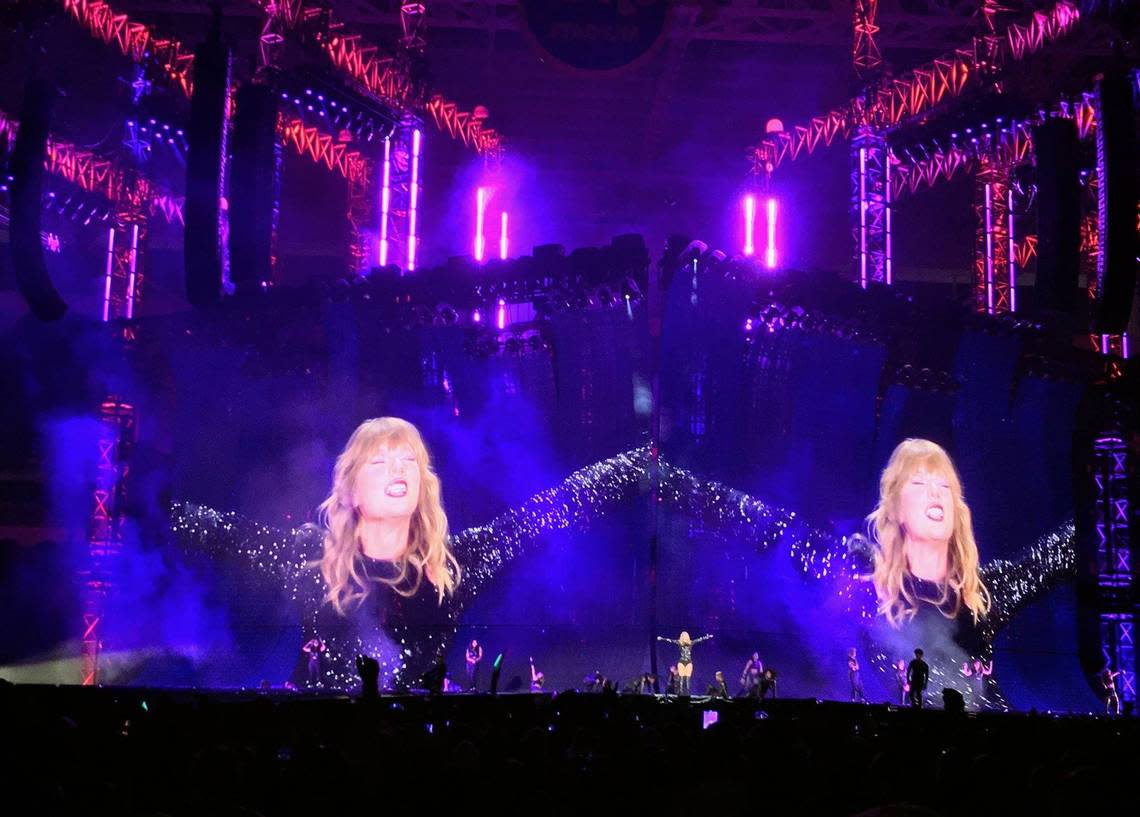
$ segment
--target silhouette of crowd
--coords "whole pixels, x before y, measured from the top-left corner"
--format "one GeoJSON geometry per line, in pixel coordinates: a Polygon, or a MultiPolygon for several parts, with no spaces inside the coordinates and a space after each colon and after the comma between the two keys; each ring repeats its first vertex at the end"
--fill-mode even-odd
{"type": "Polygon", "coordinates": [[[601,811],[730,816],[772,811],[802,815],[990,815],[1057,815],[1121,813],[1135,801],[1134,778],[1140,747],[1137,719],[1037,714],[969,714],[798,700],[691,700],[605,694],[337,698],[266,692],[226,693],[128,688],[17,686],[0,686],[7,736],[7,778],[29,808],[42,813],[98,815],[331,815],[440,812],[482,804],[497,814],[570,815],[601,811]]]}

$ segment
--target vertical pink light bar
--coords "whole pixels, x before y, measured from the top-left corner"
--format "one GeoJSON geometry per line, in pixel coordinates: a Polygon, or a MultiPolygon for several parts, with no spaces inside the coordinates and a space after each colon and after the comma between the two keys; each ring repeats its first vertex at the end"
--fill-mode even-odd
{"type": "Polygon", "coordinates": [[[860,235],[859,242],[860,284],[863,289],[868,287],[867,272],[868,253],[867,246],[867,229],[866,220],[867,212],[866,189],[866,148],[859,148],[859,201],[860,235]]]}
{"type": "Polygon", "coordinates": [[[485,242],[484,226],[487,198],[487,188],[483,187],[478,187],[477,192],[475,236],[474,241],[474,257],[476,262],[483,262],[485,258],[485,242]]]}
{"type": "Polygon", "coordinates": [[[893,279],[892,254],[892,235],[891,212],[892,208],[890,170],[891,164],[889,150],[885,154],[885,172],[884,195],[886,204],[884,216],[885,220],[885,281],[887,286],[892,285],[893,279]]]}
{"type": "Polygon", "coordinates": [[[775,198],[769,198],[766,205],[767,213],[767,240],[765,260],[768,269],[774,269],[777,263],[775,235],[777,214],[777,203],[775,198]]]}
{"type": "Polygon", "coordinates": [[[1011,314],[1016,311],[1017,306],[1016,299],[1016,281],[1017,267],[1016,244],[1012,184],[1007,195],[1008,228],[1009,235],[1008,258],[1008,295],[1011,314]]]}
{"type": "Polygon", "coordinates": [[[756,201],[755,197],[751,195],[747,195],[744,199],[744,226],[745,238],[743,252],[745,256],[750,257],[755,254],[754,232],[755,228],[756,206],[756,201]]]}
{"type": "Polygon", "coordinates": [[[985,251],[984,265],[986,300],[986,308],[987,314],[994,314],[994,271],[993,267],[994,259],[993,233],[992,194],[992,184],[986,183],[984,190],[985,226],[985,251]]]}
{"type": "Polygon", "coordinates": [[[411,182],[409,216],[407,260],[407,270],[410,272],[415,270],[417,243],[417,213],[419,194],[419,169],[422,132],[417,128],[413,132],[413,143],[411,169],[411,182]]]}
{"type": "Polygon", "coordinates": [[[384,140],[384,148],[381,197],[380,237],[379,246],[379,266],[387,266],[389,248],[388,225],[390,206],[391,187],[390,183],[391,173],[391,135],[384,140]]]}
{"type": "Polygon", "coordinates": [[[133,318],[133,309],[135,298],[135,294],[137,275],[137,258],[139,231],[139,224],[133,224],[132,226],[130,254],[129,259],[129,274],[126,307],[126,317],[129,319],[133,318]]]}
{"type": "Polygon", "coordinates": [[[505,329],[506,319],[506,304],[505,299],[500,298],[498,301],[497,320],[497,328],[501,330],[505,329]]]}
{"type": "Polygon", "coordinates": [[[501,223],[499,247],[499,254],[500,260],[506,260],[508,256],[509,245],[508,224],[508,213],[504,210],[501,215],[501,223]]]}
{"type": "Polygon", "coordinates": [[[114,264],[114,251],[115,227],[110,227],[108,231],[107,257],[106,261],[105,276],[104,297],[102,315],[102,320],[106,323],[109,319],[113,268],[114,264]]]}
{"type": "Polygon", "coordinates": [[[1129,359],[1129,336],[1127,332],[1122,333],[1122,356],[1125,360],[1129,359]]]}

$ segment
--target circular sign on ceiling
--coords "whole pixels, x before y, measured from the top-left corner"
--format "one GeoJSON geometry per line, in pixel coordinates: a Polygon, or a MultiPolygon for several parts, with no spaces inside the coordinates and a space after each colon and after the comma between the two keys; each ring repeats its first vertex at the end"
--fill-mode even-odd
{"type": "Polygon", "coordinates": [[[650,52],[662,38],[665,31],[670,0],[523,0],[526,26],[539,47],[561,62],[575,68],[594,71],[607,71],[627,67],[650,52]]]}

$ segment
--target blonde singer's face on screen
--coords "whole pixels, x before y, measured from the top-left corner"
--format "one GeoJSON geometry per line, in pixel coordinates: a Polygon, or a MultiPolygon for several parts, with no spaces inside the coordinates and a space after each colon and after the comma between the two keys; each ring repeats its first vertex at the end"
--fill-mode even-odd
{"type": "Polygon", "coordinates": [[[408,518],[415,512],[419,501],[421,477],[419,464],[411,447],[406,445],[380,446],[366,461],[356,481],[355,498],[362,517],[366,519],[408,518]]]}
{"type": "Polygon", "coordinates": [[[899,517],[907,539],[931,542],[949,542],[954,529],[955,515],[954,500],[948,477],[943,471],[929,471],[919,468],[904,481],[899,498],[899,517]]]}

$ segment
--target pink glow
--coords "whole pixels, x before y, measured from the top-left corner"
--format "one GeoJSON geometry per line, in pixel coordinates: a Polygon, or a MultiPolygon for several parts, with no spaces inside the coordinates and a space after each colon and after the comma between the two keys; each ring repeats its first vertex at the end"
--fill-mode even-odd
{"type": "Polygon", "coordinates": [[[413,144],[411,170],[411,182],[409,216],[407,259],[407,268],[409,272],[414,271],[417,246],[417,213],[419,193],[419,170],[422,134],[420,130],[416,128],[413,132],[413,144]]]}
{"type": "Polygon", "coordinates": [[[994,253],[993,238],[994,234],[992,185],[987,183],[984,188],[984,226],[985,232],[984,263],[985,291],[987,314],[994,314],[994,253]]]}
{"type": "Polygon", "coordinates": [[[381,196],[380,236],[379,247],[379,266],[386,266],[388,262],[389,241],[388,236],[388,223],[390,208],[391,136],[384,140],[384,151],[381,196]]]}
{"type": "Polygon", "coordinates": [[[755,227],[756,205],[755,196],[749,195],[744,198],[744,217],[745,237],[743,254],[749,258],[755,254],[754,231],[755,227]]]}
{"type": "Polygon", "coordinates": [[[506,303],[504,299],[500,298],[498,302],[497,319],[497,328],[501,330],[505,329],[506,319],[506,303]]]}
{"type": "Polygon", "coordinates": [[[765,258],[765,262],[768,269],[773,269],[777,266],[776,245],[776,235],[777,203],[775,198],[769,198],[767,201],[767,242],[765,258]]]}
{"type": "Polygon", "coordinates": [[[112,279],[114,258],[114,250],[115,228],[110,227],[108,233],[107,255],[105,273],[104,300],[103,304],[102,319],[105,322],[109,321],[112,279]]]}
{"type": "Polygon", "coordinates": [[[508,230],[508,214],[505,210],[501,215],[501,225],[499,247],[499,254],[500,260],[506,260],[508,256],[509,243],[508,230]]]}
{"type": "Polygon", "coordinates": [[[126,317],[129,319],[133,318],[133,309],[134,305],[137,276],[137,265],[139,230],[139,224],[132,224],[131,243],[129,259],[129,272],[128,287],[126,303],[126,317]]]}
{"type": "Polygon", "coordinates": [[[1012,184],[1008,192],[1007,204],[1008,220],[1008,278],[1010,311],[1015,313],[1017,308],[1016,295],[1016,281],[1017,265],[1013,198],[1012,184]]]}
{"type": "Polygon", "coordinates": [[[860,233],[859,242],[860,284],[863,289],[867,289],[868,285],[867,267],[868,259],[867,234],[867,209],[866,186],[866,148],[859,148],[859,205],[860,233]]]}
{"type": "Polygon", "coordinates": [[[477,192],[475,236],[474,243],[474,257],[476,261],[482,263],[485,259],[485,247],[486,241],[484,231],[484,224],[487,200],[487,188],[483,187],[478,187],[477,192]]]}
{"type": "Polygon", "coordinates": [[[886,204],[884,213],[885,221],[885,281],[888,286],[892,285],[893,281],[892,256],[892,217],[891,180],[890,176],[891,162],[888,154],[885,164],[885,178],[884,187],[886,204]]]}

